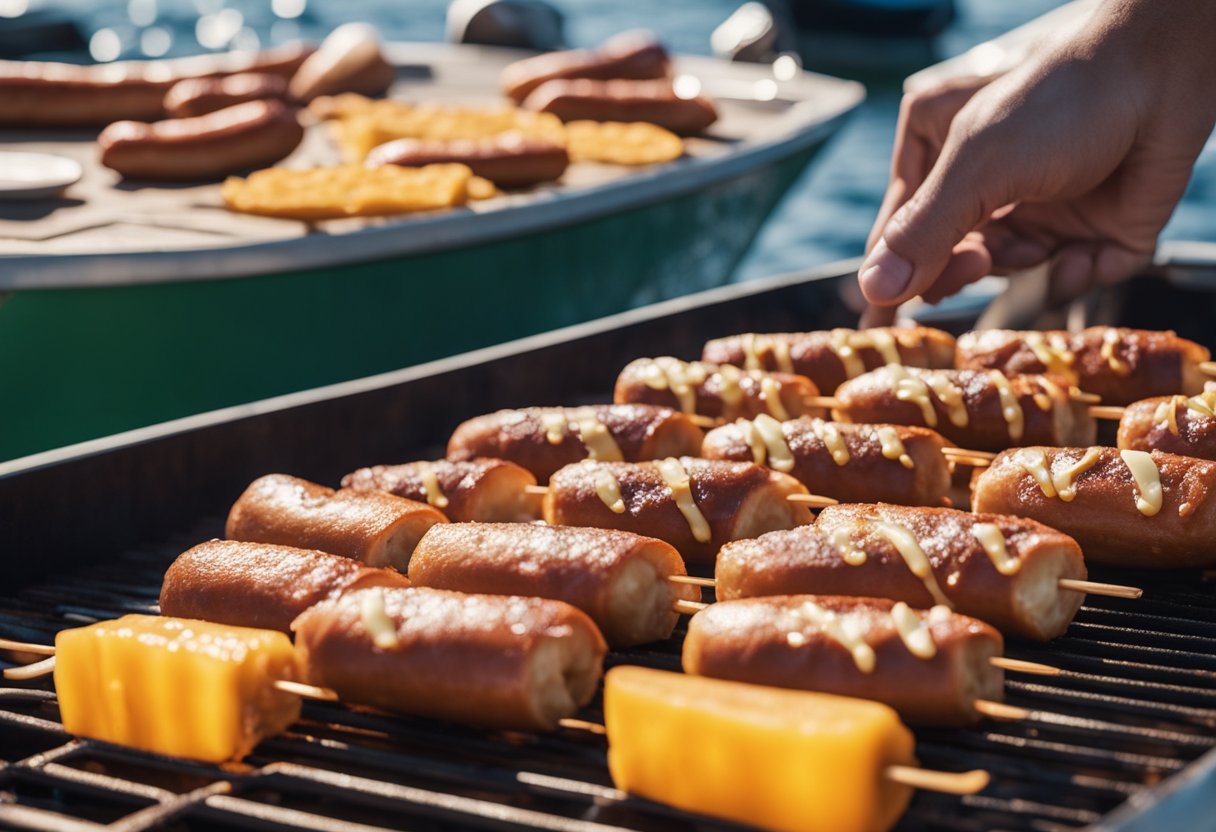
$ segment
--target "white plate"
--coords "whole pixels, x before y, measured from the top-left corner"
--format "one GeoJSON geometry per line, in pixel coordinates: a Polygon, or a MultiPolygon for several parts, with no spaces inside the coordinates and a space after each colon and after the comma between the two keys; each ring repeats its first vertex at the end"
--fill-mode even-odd
{"type": "Polygon", "coordinates": [[[66,157],[42,153],[0,151],[0,200],[29,200],[57,197],[68,186],[78,181],[82,175],[82,167],[77,161],[66,157]]]}

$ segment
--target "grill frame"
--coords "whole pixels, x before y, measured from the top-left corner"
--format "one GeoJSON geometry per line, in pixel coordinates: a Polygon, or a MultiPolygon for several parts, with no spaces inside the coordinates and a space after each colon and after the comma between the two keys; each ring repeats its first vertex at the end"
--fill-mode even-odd
{"type": "MultiPolygon", "coordinates": [[[[809,329],[848,324],[851,316],[837,300],[839,288],[855,271],[851,262],[797,274],[718,289],[531,338],[375,377],[228,409],[0,464],[0,552],[6,553],[4,596],[19,595],[37,620],[23,620],[12,599],[0,598],[0,635],[37,640],[47,638],[46,610],[87,616],[126,593],[145,605],[154,589],[148,576],[167,556],[219,531],[221,515],[251,479],[272,470],[332,483],[359,465],[439,454],[453,425],[469,416],[506,407],[588,400],[611,390],[617,369],[641,353],[695,357],[706,337],[741,330],[809,329]],[[93,599],[76,583],[115,562],[122,564],[117,578],[93,599]],[[71,603],[55,594],[70,591],[85,596],[71,603]]],[[[96,757],[120,768],[151,756],[66,739],[37,754],[8,760],[0,748],[0,827],[140,831],[188,815],[187,828],[233,822],[265,828],[382,829],[339,822],[316,826],[316,816],[227,793],[235,786],[242,796],[264,781],[286,793],[356,788],[371,806],[413,805],[420,828],[461,828],[471,816],[451,810],[462,805],[486,828],[604,829],[604,823],[477,804],[452,791],[383,782],[395,769],[382,765],[380,779],[317,774],[296,762],[274,763],[215,781],[215,768],[186,763],[157,763],[214,782],[182,794],[64,764],[96,757]],[[20,800],[39,788],[68,795],[54,804],[62,809],[87,805],[86,795],[104,794],[151,804],[103,826],[81,825],[20,800]]],[[[1076,828],[1078,823],[1124,832],[1154,828],[1197,828],[1215,804],[1216,750],[1187,762],[1172,759],[1174,773],[1153,789],[1126,789],[1136,798],[1106,815],[1035,807],[1032,798],[981,796],[966,803],[977,817],[998,816],[1016,799],[1039,819],[1027,828],[1076,828]]],[[[1216,258],[1196,258],[1169,258],[1121,291],[1126,324],[1160,328],[1163,315],[1185,336],[1212,339],[1210,321],[1216,320],[1216,258]]],[[[513,774],[524,803],[563,802],[556,795],[583,792],[571,805],[599,817],[670,822],[675,829],[732,827],[623,797],[605,783],[562,776],[555,762],[552,770],[513,774]]],[[[1194,607],[1199,635],[1139,648],[1152,659],[1163,654],[1183,663],[1162,685],[1197,681],[1193,717],[1211,735],[1216,714],[1216,614],[1194,607]]],[[[61,730],[42,703],[24,703],[0,692],[0,728],[48,738],[61,730]]],[[[1083,623],[1081,635],[1137,638],[1125,619],[1152,630],[1144,615],[1099,602],[1083,623]]],[[[555,756],[579,770],[597,753],[594,742],[562,736],[532,742],[547,766],[555,756]]],[[[1014,674],[1009,693],[1020,704],[1042,702],[1042,712],[1057,710],[1050,683],[1014,674]]],[[[1035,724],[1024,737],[1010,731],[1008,743],[1054,755],[1050,723],[1035,724]]],[[[1098,723],[1118,721],[1101,683],[1082,680],[1079,702],[1094,701],[1098,723]]],[[[939,732],[917,732],[925,761],[939,763],[955,742],[939,732]]],[[[415,722],[360,715],[340,735],[415,722]]],[[[946,801],[919,813],[911,829],[946,821],[956,803],[946,801]]],[[[670,667],[671,649],[625,652],[624,660],[670,667]]],[[[461,764],[435,760],[435,772],[410,775],[450,786],[461,764]]],[[[309,705],[305,720],[320,747],[345,742],[309,716],[322,707],[309,705]]],[[[1078,767],[1071,788],[1118,791],[1124,784],[1089,777],[1078,767]]],[[[1016,645],[1019,657],[1058,661],[1065,643],[1039,655],[1032,646],[1016,645]]],[[[480,764],[498,787],[511,778],[510,769],[480,764]]],[[[1101,659],[1081,654],[1076,674],[1090,674],[1101,659]]],[[[365,769],[370,751],[362,749],[342,759],[365,769]]],[[[260,762],[279,741],[271,740],[253,758],[260,762]]],[[[405,759],[425,768],[428,755],[412,754],[405,759]]],[[[1017,759],[996,757],[995,765],[1015,765],[1017,759]]],[[[1170,704],[1170,719],[1184,712],[1170,704]]]]}

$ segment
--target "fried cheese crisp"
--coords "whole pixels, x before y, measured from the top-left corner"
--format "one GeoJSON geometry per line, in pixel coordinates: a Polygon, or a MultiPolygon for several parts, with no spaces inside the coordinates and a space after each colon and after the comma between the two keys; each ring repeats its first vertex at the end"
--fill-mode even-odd
{"type": "Polygon", "coordinates": [[[659,126],[643,122],[628,123],[579,120],[565,124],[567,150],[572,161],[591,161],[630,166],[638,166],[673,161],[684,154],[684,143],[679,136],[659,126]]]}
{"type": "Polygon", "coordinates": [[[436,140],[477,139],[512,131],[534,138],[542,138],[564,144],[564,131],[560,120],[552,114],[529,112],[506,104],[480,108],[455,107],[430,103],[413,105],[395,101],[377,101],[346,95],[328,99],[313,111],[321,117],[329,119],[331,133],[346,163],[363,161],[374,146],[402,138],[412,138],[436,140]]]}
{"type": "Polygon", "coordinates": [[[355,165],[300,170],[283,168],[271,168],[254,172],[246,178],[231,177],[222,185],[222,196],[227,207],[232,211],[293,219],[310,220],[386,215],[445,209],[465,204],[470,198],[486,198],[488,182],[478,181],[467,166],[460,164],[433,164],[416,169],[389,165],[372,168],[355,165]]]}

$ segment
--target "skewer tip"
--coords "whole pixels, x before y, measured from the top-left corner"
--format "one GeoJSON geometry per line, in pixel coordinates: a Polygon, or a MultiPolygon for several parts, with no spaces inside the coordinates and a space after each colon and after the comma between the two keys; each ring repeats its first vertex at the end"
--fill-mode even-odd
{"type": "Polygon", "coordinates": [[[8,668],[3,671],[3,679],[15,681],[26,681],[39,678],[48,675],[54,671],[55,663],[55,656],[50,657],[34,663],[18,667],[8,668]]]}
{"type": "Polygon", "coordinates": [[[338,701],[339,697],[337,693],[331,689],[299,682],[287,680],[276,680],[273,685],[278,690],[300,696],[304,698],[320,701],[338,701]]]}
{"type": "Polygon", "coordinates": [[[1062,669],[1043,664],[1000,656],[994,656],[988,661],[992,666],[1009,671],[1048,676],[1057,676],[1063,673],[1062,669]]]}
{"type": "Polygon", "coordinates": [[[1205,361],[1199,363],[1199,368],[1202,373],[1211,376],[1216,377],[1216,361],[1205,361]]]}
{"type": "Polygon", "coordinates": [[[811,508],[824,508],[830,506],[837,505],[839,501],[832,498],[819,495],[809,494],[789,494],[786,498],[789,502],[807,506],[811,508]]]}
{"type": "Polygon", "coordinates": [[[675,612],[688,615],[694,615],[707,607],[708,604],[679,599],[672,602],[672,607],[675,612]]]}
{"type": "Polygon", "coordinates": [[[1058,585],[1060,589],[1081,592],[1101,596],[1130,599],[1140,599],[1143,594],[1143,589],[1137,587],[1094,582],[1086,580],[1063,578],[1059,578],[1058,585]]]}
{"type": "Polygon", "coordinates": [[[1024,708],[990,700],[976,699],[973,703],[975,710],[982,715],[999,720],[1014,721],[1023,720],[1029,717],[1030,711],[1024,708]]]}
{"type": "Polygon", "coordinates": [[[1122,419],[1125,408],[1118,406],[1111,406],[1093,405],[1088,408],[1089,412],[1094,418],[1098,419],[1118,421],[1122,419]]]}
{"type": "Polygon", "coordinates": [[[925,790],[952,794],[965,795],[977,793],[986,787],[991,779],[987,771],[980,769],[963,772],[946,772],[922,769],[917,767],[900,765],[890,765],[883,771],[886,779],[911,787],[925,790]]]}

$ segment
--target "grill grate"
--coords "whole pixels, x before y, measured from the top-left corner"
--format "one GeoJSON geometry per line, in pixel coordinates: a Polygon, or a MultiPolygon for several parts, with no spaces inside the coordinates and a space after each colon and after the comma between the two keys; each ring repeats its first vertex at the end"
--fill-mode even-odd
{"type": "MultiPolygon", "coordinates": [[[[302,720],[286,734],[264,742],[245,764],[224,769],[160,758],[64,735],[48,681],[0,690],[0,825],[37,830],[207,830],[240,827],[358,832],[405,828],[416,830],[535,828],[576,832],[624,828],[637,830],[726,829],[735,827],[627,796],[613,788],[606,769],[604,737],[569,729],[551,735],[493,732],[307,702],[302,720]]],[[[982,794],[963,797],[918,793],[900,829],[989,830],[1068,830],[1092,825],[1121,803],[1187,766],[1216,745],[1216,600],[1192,575],[1105,572],[1095,578],[1141,585],[1147,590],[1140,601],[1091,597],[1064,638],[1047,645],[1013,641],[1007,654],[1060,667],[1065,673],[1051,678],[1008,674],[1006,700],[1032,712],[1024,722],[988,722],[973,730],[927,729],[918,731],[918,755],[925,766],[951,771],[983,766],[994,778],[982,794]]],[[[213,517],[166,541],[0,600],[0,634],[47,643],[58,629],[130,612],[155,612],[161,574],[178,552],[218,533],[222,523],[213,517]]],[[[679,669],[680,630],[667,643],[611,654],[608,661],[679,669]]],[[[603,720],[598,699],[579,715],[590,721],[603,720]]]]}

